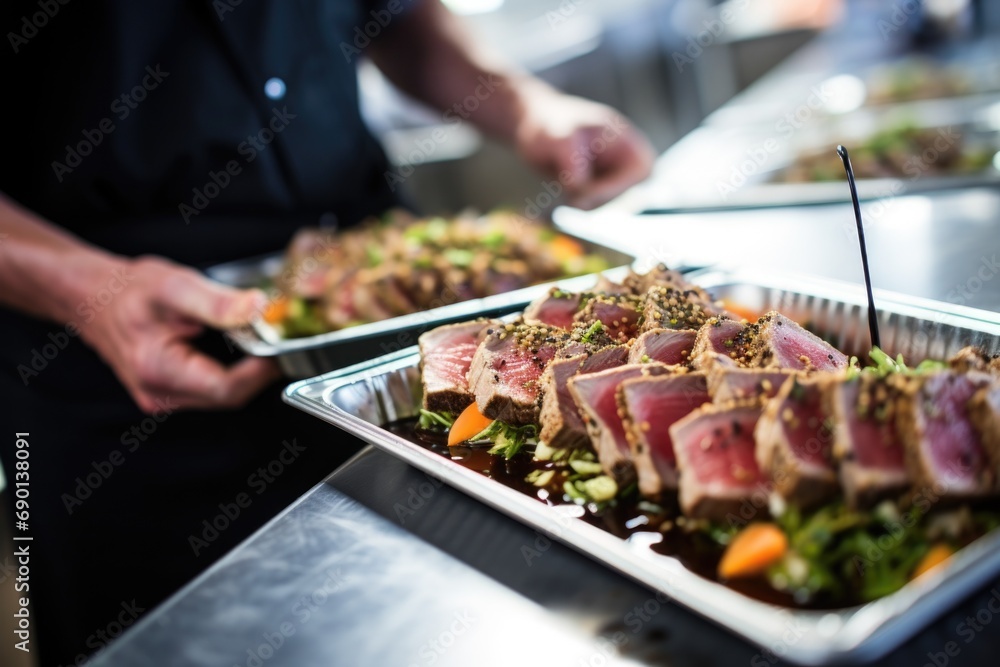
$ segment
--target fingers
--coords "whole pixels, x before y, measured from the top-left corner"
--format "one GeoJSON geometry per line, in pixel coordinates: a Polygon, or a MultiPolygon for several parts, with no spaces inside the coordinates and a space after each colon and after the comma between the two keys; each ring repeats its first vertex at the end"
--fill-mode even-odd
{"type": "Polygon", "coordinates": [[[574,188],[568,189],[568,198],[570,204],[586,210],[603,204],[618,196],[630,187],[640,182],[649,176],[653,162],[653,151],[644,138],[638,135],[624,135],[618,139],[619,144],[609,146],[608,150],[597,156],[591,164],[586,180],[574,188]]]}
{"type": "Polygon", "coordinates": [[[146,412],[158,397],[161,403],[167,398],[178,408],[206,409],[234,409],[242,406],[281,375],[275,363],[271,360],[252,357],[246,358],[227,368],[215,360],[194,350],[181,339],[169,342],[141,364],[138,369],[139,390],[136,397],[137,403],[146,412]]]}
{"type": "Polygon", "coordinates": [[[260,312],[266,302],[266,296],[259,290],[239,290],[219,284],[204,277],[194,270],[173,266],[164,266],[158,284],[156,299],[158,303],[182,316],[219,329],[230,328],[247,324],[255,314],[260,312]]]}

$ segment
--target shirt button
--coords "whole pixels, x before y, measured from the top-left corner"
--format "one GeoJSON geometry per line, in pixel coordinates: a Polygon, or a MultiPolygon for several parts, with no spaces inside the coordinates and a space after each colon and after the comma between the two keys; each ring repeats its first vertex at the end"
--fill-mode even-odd
{"type": "Polygon", "coordinates": [[[265,81],[264,88],[265,95],[272,100],[280,100],[285,96],[286,90],[286,84],[281,78],[273,77],[265,81]]]}

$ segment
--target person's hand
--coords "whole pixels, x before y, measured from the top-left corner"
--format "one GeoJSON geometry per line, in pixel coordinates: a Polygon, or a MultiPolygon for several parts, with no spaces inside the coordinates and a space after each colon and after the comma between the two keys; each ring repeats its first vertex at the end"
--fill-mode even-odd
{"type": "Polygon", "coordinates": [[[188,341],[207,326],[222,329],[246,324],[264,305],[265,295],[257,290],[237,290],[212,282],[194,270],[157,257],[145,257],[133,260],[123,259],[117,264],[122,287],[101,310],[91,309],[80,327],[82,337],[109,364],[142,411],[152,413],[163,409],[163,405],[200,409],[230,409],[240,407],[281,374],[271,360],[248,357],[227,368],[215,360],[193,349],[188,341]]]}
{"type": "Polygon", "coordinates": [[[646,137],[623,116],[609,107],[580,98],[560,94],[536,91],[517,129],[515,146],[522,158],[549,178],[559,180],[568,204],[585,209],[590,209],[605,203],[650,175],[654,157],[653,149],[646,137]]]}

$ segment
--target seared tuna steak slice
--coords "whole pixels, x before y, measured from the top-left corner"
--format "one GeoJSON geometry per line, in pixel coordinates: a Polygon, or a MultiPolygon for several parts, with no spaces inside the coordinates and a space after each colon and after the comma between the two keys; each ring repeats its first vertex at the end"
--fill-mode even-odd
{"type": "Polygon", "coordinates": [[[669,430],[674,446],[679,474],[679,500],[682,511],[688,516],[718,520],[726,520],[727,516],[739,512],[741,505],[757,492],[766,489],[766,478],[759,469],[755,457],[754,430],[761,412],[760,404],[754,403],[722,406],[707,403],[671,426],[669,430]]]}
{"type": "Polygon", "coordinates": [[[714,312],[711,302],[704,298],[702,291],[694,289],[677,289],[660,285],[651,286],[645,296],[645,306],[643,310],[643,320],[639,333],[659,328],[677,330],[698,330],[714,312]]]}
{"type": "Polygon", "coordinates": [[[616,283],[607,278],[605,275],[601,274],[592,290],[590,290],[594,293],[614,295],[630,293],[630,289],[625,285],[616,283]]]}
{"type": "Polygon", "coordinates": [[[473,321],[438,327],[421,335],[418,340],[422,363],[423,401],[424,408],[436,412],[459,412],[476,400],[469,388],[467,376],[473,357],[479,345],[483,333],[489,326],[497,326],[497,322],[473,321]]]}
{"type": "Polygon", "coordinates": [[[535,300],[524,310],[523,317],[524,321],[530,324],[543,324],[568,330],[572,327],[575,315],[581,307],[583,295],[565,292],[553,287],[548,294],[535,300]]]}
{"type": "Polygon", "coordinates": [[[668,372],[667,367],[657,364],[624,366],[590,374],[574,376],[568,382],[569,390],[585,424],[593,446],[605,471],[623,481],[630,481],[634,475],[630,457],[630,451],[616,397],[619,385],[626,380],[646,376],[656,375],[668,372]]]}
{"type": "Polygon", "coordinates": [[[649,361],[655,361],[669,365],[680,365],[689,366],[691,359],[691,354],[697,333],[695,330],[681,330],[677,331],[657,328],[647,331],[638,336],[633,342],[629,354],[629,363],[645,363],[649,361]]]}
{"type": "Polygon", "coordinates": [[[537,423],[539,412],[540,378],[547,364],[558,355],[568,357],[585,352],[587,346],[572,340],[570,333],[558,328],[520,323],[497,326],[487,330],[487,335],[475,352],[468,375],[470,389],[475,396],[480,412],[489,417],[515,425],[537,423]]]}
{"type": "Polygon", "coordinates": [[[555,449],[585,446],[589,441],[586,428],[568,388],[568,380],[575,375],[597,372],[626,364],[627,350],[626,346],[611,346],[598,350],[589,356],[581,355],[552,361],[544,371],[541,380],[543,398],[540,415],[541,430],[539,439],[555,449]]]}
{"type": "Polygon", "coordinates": [[[707,371],[717,365],[731,367],[746,366],[749,359],[749,347],[756,334],[757,325],[741,322],[725,317],[712,317],[698,331],[692,353],[692,363],[695,368],[707,371]]]}
{"type": "Polygon", "coordinates": [[[801,508],[813,507],[836,496],[840,492],[832,454],[832,423],[825,409],[822,386],[816,382],[795,378],[785,384],[774,399],[769,401],[756,427],[755,433],[757,462],[761,470],[769,474],[779,494],[791,503],[801,508]]]}
{"type": "Polygon", "coordinates": [[[970,417],[980,437],[994,468],[1000,466],[1000,384],[995,383],[977,391],[970,402],[969,407],[970,417]]]}
{"type": "Polygon", "coordinates": [[[749,365],[757,367],[771,367],[810,370],[831,371],[846,368],[848,361],[846,355],[788,318],[775,311],[771,311],[759,319],[758,324],[759,329],[751,346],[753,357],[749,365]]]}
{"type": "Polygon", "coordinates": [[[647,294],[650,288],[655,287],[669,288],[683,292],[690,291],[706,304],[710,304],[711,300],[707,293],[699,287],[688,282],[680,272],[669,269],[664,264],[659,264],[644,274],[638,274],[633,272],[623,280],[623,285],[634,294],[641,295],[647,294]]]}
{"type": "Polygon", "coordinates": [[[824,383],[825,400],[834,425],[833,454],[839,465],[839,478],[848,506],[855,508],[869,507],[884,499],[897,496],[909,486],[910,479],[905,464],[905,446],[897,431],[896,419],[900,401],[900,394],[894,378],[883,378],[867,374],[852,379],[832,378],[824,383]]]}
{"type": "Polygon", "coordinates": [[[642,297],[631,295],[592,295],[583,305],[582,309],[574,316],[575,322],[584,325],[589,325],[599,321],[604,327],[604,333],[617,343],[626,343],[636,336],[643,301],[642,297]]]}
{"type": "Polygon", "coordinates": [[[723,404],[735,400],[764,399],[774,398],[788,379],[799,374],[797,372],[781,369],[769,369],[741,368],[717,364],[709,372],[707,378],[709,392],[714,403],[723,404]]]}
{"type": "Polygon", "coordinates": [[[628,441],[631,447],[632,461],[638,475],[639,490],[643,496],[656,496],[665,490],[676,490],[678,477],[675,453],[669,430],[672,425],[709,400],[705,378],[702,373],[689,373],[678,375],[649,377],[626,380],[618,389],[618,403],[624,414],[624,424],[628,441]]]}
{"type": "Polygon", "coordinates": [[[908,385],[898,419],[898,427],[907,445],[906,454],[907,468],[915,484],[930,485],[938,495],[953,498],[971,498],[992,495],[997,491],[997,475],[987,456],[982,439],[970,420],[969,401],[978,390],[989,384],[989,377],[984,375],[961,374],[953,371],[945,371],[921,378],[913,378],[908,385]]]}

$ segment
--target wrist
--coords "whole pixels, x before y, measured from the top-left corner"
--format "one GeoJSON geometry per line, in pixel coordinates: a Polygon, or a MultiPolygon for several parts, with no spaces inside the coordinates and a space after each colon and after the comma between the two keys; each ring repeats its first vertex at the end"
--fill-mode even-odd
{"type": "Polygon", "coordinates": [[[55,264],[54,270],[49,273],[52,277],[50,292],[54,297],[50,305],[49,317],[62,324],[74,324],[80,328],[89,323],[127,286],[130,274],[128,268],[132,260],[105,251],[98,248],[82,244],[75,248],[68,248],[54,254],[52,260],[55,264]]]}

